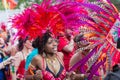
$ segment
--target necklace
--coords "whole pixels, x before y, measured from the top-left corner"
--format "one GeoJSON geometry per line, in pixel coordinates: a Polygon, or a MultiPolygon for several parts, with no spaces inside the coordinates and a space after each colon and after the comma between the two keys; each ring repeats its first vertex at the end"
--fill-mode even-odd
{"type": "Polygon", "coordinates": [[[48,63],[50,67],[51,65],[51,68],[54,74],[56,75],[57,74],[59,70],[58,70],[60,67],[59,63],[57,58],[56,57],[51,59],[47,58],[46,59],[47,65],[48,63]]]}
{"type": "Polygon", "coordinates": [[[55,64],[57,59],[55,58],[52,60],[48,58],[46,58],[48,64],[51,65],[55,70],[56,66],[55,64]]]}

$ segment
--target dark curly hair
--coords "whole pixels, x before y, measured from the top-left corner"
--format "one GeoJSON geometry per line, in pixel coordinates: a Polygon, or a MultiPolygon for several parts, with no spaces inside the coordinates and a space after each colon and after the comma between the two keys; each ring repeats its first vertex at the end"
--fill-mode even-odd
{"type": "Polygon", "coordinates": [[[34,48],[38,48],[40,43],[40,36],[39,36],[33,41],[32,42],[32,47],[34,48]]]}
{"type": "Polygon", "coordinates": [[[83,38],[83,35],[80,35],[80,34],[76,36],[75,35],[74,42],[78,43],[77,42],[81,41],[81,38],[83,38]]]}
{"type": "Polygon", "coordinates": [[[21,51],[23,49],[24,45],[23,45],[28,39],[28,37],[24,38],[26,39],[20,38],[19,37],[18,44],[18,51],[21,51]]]}
{"type": "Polygon", "coordinates": [[[46,33],[44,33],[42,37],[38,36],[32,43],[32,45],[34,48],[38,48],[38,50],[39,54],[43,54],[45,45],[50,37],[52,37],[51,34],[53,34],[49,31],[46,31],[46,33]]]}

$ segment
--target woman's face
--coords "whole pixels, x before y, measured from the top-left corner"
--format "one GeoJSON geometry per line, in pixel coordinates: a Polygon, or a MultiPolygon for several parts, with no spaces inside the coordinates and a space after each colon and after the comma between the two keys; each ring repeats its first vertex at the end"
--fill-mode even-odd
{"type": "Polygon", "coordinates": [[[26,40],[26,42],[24,44],[26,48],[31,49],[32,49],[32,44],[30,40],[26,40]]]}
{"type": "Polygon", "coordinates": [[[86,43],[77,43],[77,45],[79,48],[86,47],[89,45],[89,42],[84,42],[86,43]]]}
{"type": "Polygon", "coordinates": [[[45,45],[45,52],[50,53],[56,53],[57,51],[57,44],[58,46],[57,40],[53,38],[49,38],[46,44],[45,45]]]}
{"type": "Polygon", "coordinates": [[[66,31],[66,35],[67,37],[71,37],[71,36],[73,32],[72,30],[68,29],[66,31]]]}

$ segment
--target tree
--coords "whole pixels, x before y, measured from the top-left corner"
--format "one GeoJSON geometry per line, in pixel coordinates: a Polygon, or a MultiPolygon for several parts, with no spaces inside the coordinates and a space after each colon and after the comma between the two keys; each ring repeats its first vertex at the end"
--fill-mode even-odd
{"type": "MultiPolygon", "coordinates": [[[[116,7],[120,12],[120,0],[110,0],[116,7]]],[[[95,1],[97,0],[88,0],[91,2],[95,1]]]]}
{"type": "Polygon", "coordinates": [[[0,10],[5,10],[4,6],[3,5],[1,0],[0,2],[0,10]]]}
{"type": "MultiPolygon", "coordinates": [[[[31,3],[38,3],[38,4],[42,2],[42,0],[18,0],[18,4],[16,8],[20,8],[21,5],[23,5],[23,7],[27,7],[31,5],[31,3]]],[[[120,0],[109,0],[118,8],[116,9],[120,10],[120,0]]],[[[4,10],[4,8],[2,4],[2,0],[0,2],[0,10],[4,10]]],[[[91,2],[96,1],[98,0],[89,0],[91,2]]]]}
{"type": "Polygon", "coordinates": [[[112,3],[116,6],[119,11],[120,11],[120,0],[111,0],[112,3]]]}
{"type": "Polygon", "coordinates": [[[42,0],[19,0],[18,3],[17,9],[18,7],[19,9],[22,4],[24,7],[27,7],[31,5],[31,3],[38,3],[38,4],[42,2],[42,0]]]}

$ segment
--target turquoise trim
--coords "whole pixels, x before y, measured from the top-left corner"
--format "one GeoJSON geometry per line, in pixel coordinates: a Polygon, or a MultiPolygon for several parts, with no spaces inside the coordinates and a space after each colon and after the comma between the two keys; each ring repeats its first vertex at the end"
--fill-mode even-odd
{"type": "Polygon", "coordinates": [[[38,49],[36,47],[27,57],[25,66],[25,70],[28,70],[28,68],[32,60],[38,53],[38,49]]]}

